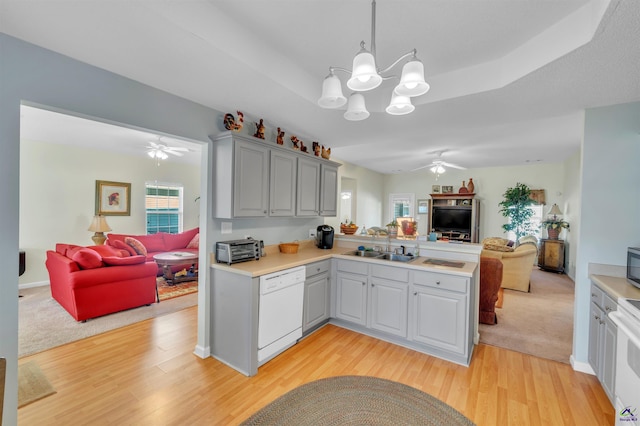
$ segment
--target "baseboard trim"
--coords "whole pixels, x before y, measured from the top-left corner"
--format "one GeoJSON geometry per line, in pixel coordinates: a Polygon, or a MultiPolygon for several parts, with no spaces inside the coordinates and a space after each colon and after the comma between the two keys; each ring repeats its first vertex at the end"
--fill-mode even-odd
{"type": "Polygon", "coordinates": [[[33,282],[31,283],[21,284],[17,287],[20,289],[34,288],[36,287],[49,286],[50,284],[50,282],[48,280],[46,281],[33,282]]]}
{"type": "Polygon", "coordinates": [[[581,372],[593,375],[595,375],[595,372],[589,363],[581,362],[576,361],[573,355],[571,355],[570,358],[570,363],[572,367],[575,371],[581,372]]]}
{"type": "Polygon", "coordinates": [[[200,358],[203,359],[210,357],[211,353],[210,351],[210,347],[204,347],[197,345],[196,346],[193,353],[200,358]]]}

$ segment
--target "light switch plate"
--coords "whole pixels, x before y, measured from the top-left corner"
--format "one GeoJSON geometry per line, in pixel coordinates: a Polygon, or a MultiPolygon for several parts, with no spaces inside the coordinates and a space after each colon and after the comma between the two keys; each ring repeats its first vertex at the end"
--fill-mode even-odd
{"type": "Polygon", "coordinates": [[[231,234],[232,232],[232,222],[222,222],[221,225],[221,234],[231,234]]]}
{"type": "Polygon", "coordinates": [[[316,234],[317,230],[312,228],[313,229],[309,229],[309,238],[315,238],[316,236],[316,234]]]}

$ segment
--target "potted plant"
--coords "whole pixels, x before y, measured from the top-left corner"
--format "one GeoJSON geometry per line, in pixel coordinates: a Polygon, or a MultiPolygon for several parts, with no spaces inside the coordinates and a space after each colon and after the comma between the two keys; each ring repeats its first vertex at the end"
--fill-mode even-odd
{"type": "Polygon", "coordinates": [[[517,241],[523,236],[533,233],[533,226],[531,222],[531,218],[534,213],[530,206],[535,202],[530,198],[531,190],[526,184],[517,183],[515,187],[507,189],[503,195],[504,199],[499,205],[503,216],[508,218],[509,222],[501,226],[507,232],[514,231],[517,241]]]}
{"type": "Polygon", "coordinates": [[[386,225],[387,229],[387,232],[390,237],[396,237],[398,232],[398,228],[399,224],[395,218],[391,222],[386,225]]]}
{"type": "Polygon", "coordinates": [[[540,224],[547,230],[548,238],[551,239],[557,240],[560,233],[563,229],[567,229],[569,232],[570,228],[569,223],[562,219],[555,217],[548,218],[540,224]]]}

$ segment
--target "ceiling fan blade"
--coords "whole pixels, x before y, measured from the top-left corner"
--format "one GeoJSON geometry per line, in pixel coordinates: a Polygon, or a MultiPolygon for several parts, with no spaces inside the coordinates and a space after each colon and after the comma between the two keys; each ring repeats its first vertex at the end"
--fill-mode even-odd
{"type": "Polygon", "coordinates": [[[162,146],[152,141],[149,141],[147,142],[151,145],[146,147],[150,148],[157,149],[161,147],[162,146]]]}
{"type": "Polygon", "coordinates": [[[466,168],[464,167],[449,163],[445,162],[442,162],[442,164],[443,166],[453,168],[462,170],[466,170],[466,168]]]}
{"type": "Polygon", "coordinates": [[[409,170],[409,172],[417,171],[420,170],[431,167],[435,165],[435,163],[433,163],[426,165],[422,166],[409,170]]]}
{"type": "Polygon", "coordinates": [[[166,151],[174,151],[187,152],[191,151],[187,148],[181,147],[167,147],[163,149],[166,151]]]}
{"type": "Polygon", "coordinates": [[[180,152],[169,150],[164,150],[164,152],[165,152],[172,155],[179,156],[183,156],[184,154],[180,152]]]}

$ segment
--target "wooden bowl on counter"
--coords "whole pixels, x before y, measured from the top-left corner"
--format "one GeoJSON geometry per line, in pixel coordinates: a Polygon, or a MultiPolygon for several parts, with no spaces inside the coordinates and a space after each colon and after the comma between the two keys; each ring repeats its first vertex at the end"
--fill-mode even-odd
{"type": "Polygon", "coordinates": [[[279,249],[281,253],[289,254],[293,254],[297,253],[299,248],[299,244],[297,243],[283,243],[279,244],[279,249]]]}

